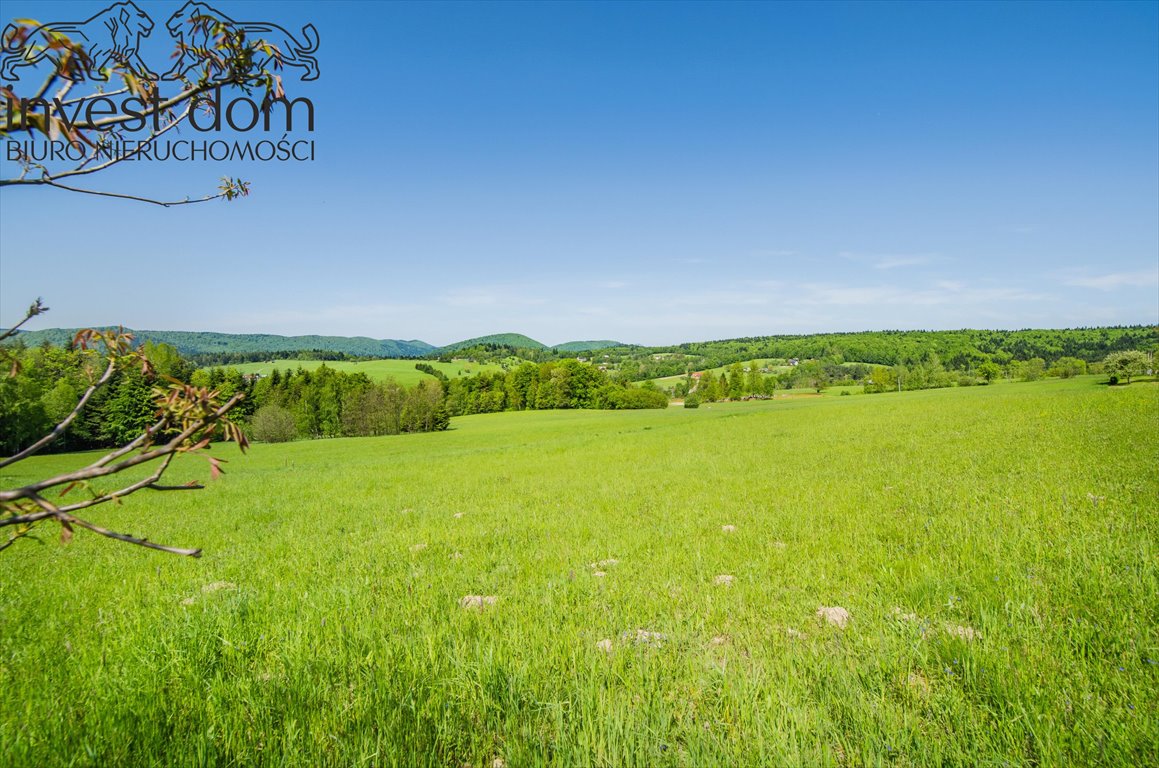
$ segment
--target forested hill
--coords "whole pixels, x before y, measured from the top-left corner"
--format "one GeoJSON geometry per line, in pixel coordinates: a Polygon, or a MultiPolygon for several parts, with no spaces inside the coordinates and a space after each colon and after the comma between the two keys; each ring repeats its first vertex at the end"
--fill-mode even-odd
{"type": "MultiPolygon", "coordinates": [[[[133,333],[138,343],[149,341],[171,345],[183,355],[203,362],[233,363],[261,359],[263,355],[280,356],[300,352],[319,353],[314,356],[327,359],[329,355],[359,357],[386,358],[424,357],[474,348],[491,347],[514,350],[555,351],[563,353],[574,353],[620,346],[620,342],[610,340],[569,342],[551,347],[522,334],[508,333],[478,337],[439,347],[420,340],[381,340],[363,337],[322,336],[318,335],[288,336],[269,334],[233,334],[212,332],[127,330],[133,333]]],[[[46,343],[64,348],[72,341],[78,329],[53,329],[18,332],[17,336],[26,347],[35,347],[46,343]]]]}
{"type": "Polygon", "coordinates": [[[446,345],[436,350],[440,355],[474,347],[502,347],[514,349],[541,350],[548,349],[547,345],[521,334],[513,333],[504,333],[473,338],[446,345]]]}
{"type": "MultiPolygon", "coordinates": [[[[884,331],[768,336],[697,342],[661,347],[628,346],[609,341],[574,341],[550,347],[525,335],[510,333],[478,337],[439,347],[421,341],[379,340],[366,337],[291,336],[174,331],[134,331],[137,340],[169,344],[200,365],[227,364],[278,357],[308,356],[313,359],[409,357],[468,356],[483,360],[513,356],[541,362],[599,349],[603,361],[615,363],[628,379],[656,378],[761,358],[795,358],[891,365],[928,361],[934,355],[947,368],[967,370],[980,363],[1043,358],[1047,364],[1066,356],[1090,362],[1100,360],[1112,351],[1135,349],[1154,352],[1159,346],[1159,331],[1152,325],[1066,329],[915,331],[884,331]]],[[[50,329],[19,333],[16,338],[29,348],[49,343],[61,347],[71,342],[76,329],[50,329]]]]}
{"type": "MultiPolygon", "coordinates": [[[[209,332],[131,330],[137,342],[149,341],[171,345],[183,355],[191,356],[267,353],[281,353],[319,350],[359,357],[422,357],[436,350],[434,346],[420,340],[378,340],[366,337],[348,337],[309,335],[303,336],[284,336],[268,334],[233,334],[209,332]]],[[[27,347],[41,346],[45,341],[54,346],[68,346],[78,329],[46,329],[18,333],[17,338],[27,347]]]]}
{"type": "Polygon", "coordinates": [[[588,341],[575,341],[556,345],[551,348],[560,352],[576,352],[593,351],[622,346],[621,342],[606,340],[592,340],[588,341]]]}

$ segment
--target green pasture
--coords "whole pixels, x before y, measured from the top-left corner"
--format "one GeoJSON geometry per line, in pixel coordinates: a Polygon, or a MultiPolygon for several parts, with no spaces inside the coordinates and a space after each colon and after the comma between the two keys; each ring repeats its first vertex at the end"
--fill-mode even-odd
{"type": "Polygon", "coordinates": [[[346,373],[364,373],[373,380],[394,379],[402,385],[411,386],[425,379],[434,379],[432,375],[416,370],[415,362],[424,362],[443,372],[449,378],[476,375],[483,372],[503,370],[498,364],[472,362],[465,360],[454,360],[450,363],[396,359],[358,361],[328,361],[278,360],[269,362],[240,364],[221,367],[236,369],[244,374],[270,375],[275,368],[282,371],[302,369],[311,371],[322,365],[346,373]]]}
{"type": "MultiPolygon", "coordinates": [[[[137,495],[91,512],[98,523],[173,545],[203,547],[202,559],[186,559],[124,545],[81,531],[65,546],[51,529],[0,554],[0,765],[9,766],[834,766],[1138,766],[1159,764],[1159,390],[1153,381],[1111,388],[1087,377],[1022,384],[626,412],[520,412],[456,418],[450,432],[256,446],[246,456],[219,445],[228,474],[211,482],[203,460],[185,459],[170,480],[207,479],[205,491],[137,495]],[[849,611],[843,630],[818,617],[822,606],[849,611]]],[[[33,459],[0,472],[4,488],[72,466],[86,456],[33,459]]]]}
{"type": "MultiPolygon", "coordinates": [[[[743,369],[755,365],[759,368],[768,368],[771,374],[779,374],[792,369],[789,365],[772,365],[773,359],[766,358],[740,362],[743,369]]],[[[683,374],[656,378],[651,380],[662,388],[669,388],[687,377],[683,374]]],[[[715,376],[719,377],[722,373],[727,375],[732,366],[728,365],[702,370],[708,370],[715,376]]]]}
{"type": "MultiPolygon", "coordinates": [[[[758,369],[766,368],[771,372],[765,375],[780,374],[792,370],[792,366],[787,365],[773,364],[777,359],[771,357],[741,362],[742,368],[748,368],[755,365],[758,369]]],[[[684,374],[673,376],[661,377],[650,380],[663,389],[670,390],[678,382],[686,378],[684,374]]],[[[718,377],[722,374],[727,375],[732,364],[708,369],[713,375],[718,377]]],[[[860,385],[844,387],[833,386],[837,389],[849,389],[852,394],[860,393],[862,389],[860,385]]],[[[843,364],[848,366],[857,364],[850,362],[843,364]]],[[[841,394],[837,392],[828,394],[841,394]]]]}

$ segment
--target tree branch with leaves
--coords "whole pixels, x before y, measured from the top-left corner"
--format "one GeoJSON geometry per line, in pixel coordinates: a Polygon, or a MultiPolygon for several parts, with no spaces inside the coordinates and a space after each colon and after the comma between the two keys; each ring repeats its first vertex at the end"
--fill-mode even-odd
{"type": "Polygon", "coordinates": [[[177,91],[165,95],[161,83],[153,74],[136,71],[129,60],[115,59],[97,73],[102,84],[93,92],[68,99],[74,87],[92,73],[93,62],[82,44],[29,20],[20,20],[4,28],[3,51],[26,49],[33,58],[46,58],[53,63],[53,69],[31,96],[17,94],[11,85],[0,86],[0,96],[6,107],[0,122],[0,137],[26,133],[64,141],[79,157],[71,157],[72,167],[54,168],[21,150],[17,159],[21,170],[16,176],[0,179],[0,187],[46,186],[73,192],[144,202],[168,207],[220,199],[228,201],[249,195],[249,182],[224,176],[216,192],[199,197],[165,200],[64,183],[68,179],[100,173],[137,158],[154,146],[158,139],[188,122],[196,108],[212,113],[221,106],[215,101],[224,89],[238,89],[247,94],[261,92],[264,108],[283,98],[280,51],[266,41],[248,39],[245,30],[211,17],[196,15],[186,21],[193,39],[205,41],[196,47],[180,42],[174,56],[193,56],[199,65],[175,77],[177,91]],[[110,105],[114,96],[125,96],[118,113],[95,117],[87,106],[100,98],[110,105]],[[112,152],[113,145],[125,139],[133,122],[140,129],[151,126],[128,152],[112,152]],[[103,82],[120,80],[120,88],[105,92],[103,82]],[[42,41],[32,44],[38,32],[42,41]]]}
{"type": "MultiPolygon", "coordinates": [[[[83,467],[0,492],[0,528],[8,529],[8,538],[0,542],[0,551],[33,534],[45,523],[55,522],[60,528],[62,542],[70,541],[76,526],[109,538],[170,553],[198,557],[201,550],[162,545],[137,536],[112,531],[75,514],[81,510],[122,499],[139,491],[184,491],[204,488],[201,484],[164,485],[160,482],[177,455],[204,455],[214,439],[234,440],[244,452],[249,443],[240,428],[227,415],[242,399],[241,393],[224,400],[218,390],[192,386],[171,378],[152,386],[152,400],[156,409],[153,423],[136,437],[83,467]],[[151,469],[145,477],[98,488],[98,483],[136,468],[151,469]],[[72,494],[68,503],[60,500],[72,494]]],[[[132,348],[133,335],[119,331],[101,331],[86,329],[77,333],[73,344],[82,350],[103,350],[104,369],[99,375],[93,372],[93,379],[70,413],[45,435],[13,455],[0,460],[0,469],[8,468],[39,453],[61,437],[91,401],[92,396],[109,382],[118,370],[137,366],[146,377],[155,373],[144,350],[132,348]]],[[[38,299],[18,324],[0,334],[0,342],[14,335],[26,321],[48,310],[38,299]]],[[[0,354],[11,357],[10,376],[18,374],[19,359],[7,348],[0,348],[0,354]]],[[[213,477],[221,473],[221,459],[207,457],[213,477]]]]}

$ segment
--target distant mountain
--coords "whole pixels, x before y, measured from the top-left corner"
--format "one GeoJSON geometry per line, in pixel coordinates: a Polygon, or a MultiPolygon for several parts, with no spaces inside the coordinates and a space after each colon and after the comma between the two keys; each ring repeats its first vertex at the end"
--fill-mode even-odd
{"type": "Polygon", "coordinates": [[[443,354],[470,347],[485,345],[505,346],[520,349],[529,349],[544,350],[548,349],[547,345],[521,334],[513,333],[504,333],[478,337],[457,342],[438,348],[437,352],[443,354]]]}
{"type": "Polygon", "coordinates": [[[615,347],[624,346],[621,342],[606,340],[595,340],[591,341],[573,341],[560,344],[553,346],[552,349],[563,352],[572,352],[593,351],[615,347]]]}
{"type": "MultiPolygon", "coordinates": [[[[377,340],[366,337],[348,337],[309,335],[303,336],[284,336],[268,334],[231,334],[210,332],[126,330],[132,333],[138,343],[150,341],[169,344],[185,355],[192,355],[209,353],[286,352],[309,350],[323,350],[368,357],[422,357],[433,351],[434,346],[420,340],[377,340]]],[[[57,346],[64,346],[71,342],[78,329],[47,329],[37,331],[19,332],[16,337],[29,347],[38,346],[45,342],[57,346]]]]}

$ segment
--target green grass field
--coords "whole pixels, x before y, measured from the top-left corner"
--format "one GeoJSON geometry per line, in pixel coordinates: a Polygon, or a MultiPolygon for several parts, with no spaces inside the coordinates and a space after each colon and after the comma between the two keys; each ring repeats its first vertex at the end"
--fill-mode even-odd
{"type": "MultiPolygon", "coordinates": [[[[1135,766],[1159,764],[1159,389],[1153,382],[1109,389],[1085,377],[1066,381],[631,412],[521,412],[457,418],[446,433],[255,446],[246,458],[217,446],[229,473],[200,492],[136,496],[92,515],[100,523],[174,545],[204,547],[201,560],[183,559],[79,533],[70,545],[23,541],[0,555],[0,765],[397,766],[632,766],[1135,766]],[[851,618],[842,630],[816,616],[821,606],[845,608],[851,618]],[[459,606],[469,595],[497,597],[479,610],[459,606]]],[[[78,456],[24,461],[3,487],[76,464],[78,456]]],[[[208,475],[203,462],[188,460],[171,473],[174,480],[208,475]]]]}
{"type": "MultiPolygon", "coordinates": [[[[742,367],[750,367],[754,365],[758,368],[768,368],[772,374],[780,374],[792,370],[792,366],[784,365],[773,365],[774,359],[764,358],[742,362],[742,367]]],[[[679,375],[656,378],[650,380],[663,389],[671,392],[677,383],[685,379],[685,375],[679,375]]],[[[826,389],[822,394],[831,395],[840,395],[841,390],[847,390],[852,394],[859,394],[863,391],[863,386],[854,384],[842,385],[836,384],[826,389]]],[[[713,375],[718,377],[722,374],[727,375],[731,365],[708,369],[713,375]]],[[[853,365],[856,363],[847,363],[844,365],[853,365]]]]}
{"type": "Polygon", "coordinates": [[[364,373],[373,380],[377,381],[392,378],[402,385],[411,386],[425,379],[435,380],[433,376],[415,369],[416,362],[424,362],[441,371],[450,378],[474,375],[487,371],[502,371],[501,366],[491,363],[477,363],[464,360],[455,360],[450,363],[395,359],[359,361],[320,361],[280,360],[270,362],[238,364],[224,367],[237,369],[242,373],[269,375],[275,368],[282,371],[302,369],[313,370],[323,365],[335,370],[347,373],[364,373]]]}

